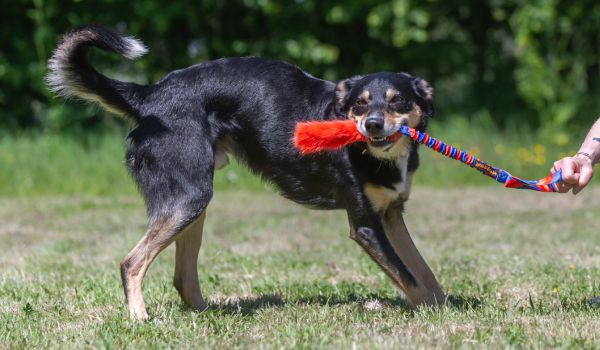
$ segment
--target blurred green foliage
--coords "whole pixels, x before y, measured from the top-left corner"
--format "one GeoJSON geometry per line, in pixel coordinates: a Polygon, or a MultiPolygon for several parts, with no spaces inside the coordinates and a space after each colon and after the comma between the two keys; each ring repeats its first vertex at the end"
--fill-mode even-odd
{"type": "Polygon", "coordinates": [[[176,1],[154,0],[119,1],[59,0],[14,0],[3,3],[0,18],[0,126],[5,130],[35,129],[47,131],[87,131],[121,124],[95,107],[70,104],[51,96],[44,87],[45,64],[60,34],[76,26],[88,23],[101,24],[141,38],[150,49],[150,54],[136,62],[128,62],[120,57],[94,52],[94,64],[109,76],[145,83],[155,81],[168,71],[218,57],[252,55],[282,59],[296,64],[314,75],[333,80],[357,74],[378,71],[406,71],[428,79],[436,89],[436,105],[440,115],[485,116],[501,127],[525,124],[529,127],[547,129],[591,124],[600,107],[600,30],[600,2],[593,0],[464,0],[387,0],[383,1],[275,0],[188,0],[176,1]]]}

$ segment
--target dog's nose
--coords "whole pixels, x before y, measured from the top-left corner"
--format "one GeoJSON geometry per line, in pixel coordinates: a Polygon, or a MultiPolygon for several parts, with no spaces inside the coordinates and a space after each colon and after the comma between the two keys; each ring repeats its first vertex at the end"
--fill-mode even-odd
{"type": "Polygon", "coordinates": [[[384,119],[382,118],[374,117],[370,117],[366,119],[365,124],[365,128],[367,132],[375,134],[379,133],[383,130],[384,126],[384,119]]]}

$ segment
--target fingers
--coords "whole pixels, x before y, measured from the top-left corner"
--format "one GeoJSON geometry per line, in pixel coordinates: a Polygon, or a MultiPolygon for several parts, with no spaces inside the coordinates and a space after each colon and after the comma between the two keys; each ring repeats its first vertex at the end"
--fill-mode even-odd
{"type": "MultiPolygon", "coordinates": [[[[573,186],[573,185],[563,182],[565,181],[561,181],[557,183],[556,184],[557,192],[561,193],[565,193],[569,191],[573,186]]],[[[561,161],[557,161],[554,166],[550,169],[550,173],[553,174],[559,170],[560,169],[560,165],[556,165],[561,161]]]]}
{"type": "Polygon", "coordinates": [[[556,184],[557,190],[557,192],[562,193],[566,193],[574,186],[569,184],[568,184],[561,181],[562,182],[560,182],[556,184]]]}
{"type": "Polygon", "coordinates": [[[576,184],[578,179],[575,176],[575,163],[568,156],[555,162],[551,170],[552,175],[553,174],[560,169],[562,172],[562,181],[556,184],[557,192],[561,193],[565,193],[571,190],[572,187],[576,184]]]}
{"type": "Polygon", "coordinates": [[[590,162],[587,162],[582,165],[578,182],[573,188],[573,194],[576,194],[580,192],[590,181],[593,175],[593,167],[590,162]]]}
{"type": "Polygon", "coordinates": [[[554,169],[562,169],[562,180],[563,182],[572,186],[577,184],[579,182],[579,178],[580,174],[579,173],[580,165],[577,159],[570,157],[566,157],[554,163],[554,169]]]}
{"type": "Polygon", "coordinates": [[[551,172],[553,174],[560,169],[562,172],[562,181],[557,184],[557,191],[563,193],[567,192],[573,188],[573,194],[579,193],[590,181],[593,175],[593,167],[591,162],[588,158],[574,157],[566,157],[555,162],[551,172]]]}

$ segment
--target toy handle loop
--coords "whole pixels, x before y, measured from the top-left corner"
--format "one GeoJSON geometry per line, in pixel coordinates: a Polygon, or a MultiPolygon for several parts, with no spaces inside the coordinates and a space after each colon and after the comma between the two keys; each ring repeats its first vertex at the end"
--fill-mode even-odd
{"type": "Polygon", "coordinates": [[[560,169],[555,172],[547,175],[547,176],[539,180],[526,180],[514,177],[503,170],[508,176],[507,180],[504,182],[504,186],[508,188],[529,189],[542,192],[558,192],[558,185],[562,180],[562,170],[560,169]]]}

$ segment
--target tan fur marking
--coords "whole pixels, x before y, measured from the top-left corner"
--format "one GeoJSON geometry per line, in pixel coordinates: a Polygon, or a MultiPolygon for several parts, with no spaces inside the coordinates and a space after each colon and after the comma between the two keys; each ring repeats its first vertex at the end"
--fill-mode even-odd
{"type": "MultiPolygon", "coordinates": [[[[361,115],[358,115],[353,112],[353,108],[350,108],[349,112],[348,113],[348,118],[357,122],[362,119],[367,117],[368,113],[368,111],[361,115]]],[[[359,100],[363,100],[366,104],[367,102],[368,104],[370,95],[369,91],[365,90],[359,95],[359,100]]]]}
{"type": "Polygon", "coordinates": [[[142,293],[143,280],[148,268],[157,255],[172,242],[179,230],[178,224],[182,221],[181,213],[177,212],[176,214],[168,217],[160,217],[150,222],[146,234],[125,258],[121,264],[121,270],[126,299],[131,317],[138,319],[148,319],[142,293]]]}
{"type": "Polygon", "coordinates": [[[402,291],[406,293],[406,287],[402,281],[402,279],[397,268],[389,263],[382,251],[378,250],[373,246],[359,237],[356,232],[354,228],[351,227],[350,238],[359,244],[363,249],[374,261],[402,291]]]}
{"type": "Polygon", "coordinates": [[[363,118],[365,118],[367,114],[359,115],[354,114],[354,113],[351,107],[348,113],[348,118],[357,122],[363,118]]]}
{"type": "Polygon", "coordinates": [[[202,310],[206,309],[206,305],[202,297],[198,277],[197,265],[198,261],[198,256],[202,241],[203,226],[205,218],[205,211],[199,218],[185,229],[177,238],[175,242],[176,246],[176,260],[173,284],[179,293],[182,299],[188,307],[198,310],[202,310]]]}
{"type": "MultiPolygon", "coordinates": [[[[422,113],[418,105],[414,104],[413,108],[410,112],[405,114],[401,113],[392,113],[388,111],[383,112],[387,123],[393,124],[400,127],[405,121],[409,127],[415,128],[420,124],[422,113]]],[[[409,151],[410,139],[403,136],[395,142],[391,148],[385,152],[377,148],[371,147],[369,148],[372,155],[378,158],[392,160],[401,157],[407,156],[409,151]]]]}
{"type": "Polygon", "coordinates": [[[390,88],[386,90],[385,97],[386,102],[389,102],[392,98],[398,94],[398,91],[392,88],[390,88]]]}
{"type": "Polygon", "coordinates": [[[404,222],[400,209],[392,205],[386,211],[383,217],[383,221],[385,233],[393,248],[400,258],[417,281],[417,286],[405,286],[401,288],[407,296],[412,305],[433,305],[442,303],[446,300],[444,294],[431,270],[417,249],[412,240],[404,222]]]}
{"type": "Polygon", "coordinates": [[[396,190],[383,186],[377,185],[370,183],[366,183],[363,188],[364,192],[370,201],[375,212],[383,212],[387,210],[391,203],[398,201],[404,202],[404,201],[408,200],[410,193],[413,172],[408,172],[404,180],[398,183],[396,190]]]}
{"type": "Polygon", "coordinates": [[[413,103],[413,107],[409,113],[401,113],[386,111],[384,111],[384,118],[386,119],[386,123],[393,123],[399,126],[404,122],[406,122],[408,126],[414,128],[418,126],[421,122],[422,112],[419,106],[413,103]]]}
{"type": "Polygon", "coordinates": [[[375,157],[380,159],[384,159],[392,161],[398,158],[408,156],[409,151],[410,139],[403,136],[393,144],[391,148],[386,151],[384,151],[379,148],[373,147],[369,147],[369,153],[375,157]]]}
{"type": "Polygon", "coordinates": [[[367,196],[375,212],[381,212],[385,210],[393,200],[395,200],[397,195],[396,191],[390,189],[383,186],[375,185],[367,182],[364,186],[364,192],[367,196]]]}

